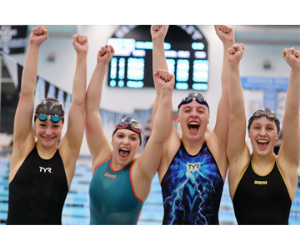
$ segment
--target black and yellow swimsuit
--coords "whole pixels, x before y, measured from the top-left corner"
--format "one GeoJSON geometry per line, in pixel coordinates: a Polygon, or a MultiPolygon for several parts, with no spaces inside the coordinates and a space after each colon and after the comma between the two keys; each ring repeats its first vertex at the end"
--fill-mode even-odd
{"type": "Polygon", "coordinates": [[[233,197],[233,205],[235,214],[238,224],[245,225],[287,225],[288,223],[292,200],[283,175],[277,163],[276,157],[274,161],[273,167],[266,175],[260,175],[253,170],[252,160],[242,174],[233,197]]]}

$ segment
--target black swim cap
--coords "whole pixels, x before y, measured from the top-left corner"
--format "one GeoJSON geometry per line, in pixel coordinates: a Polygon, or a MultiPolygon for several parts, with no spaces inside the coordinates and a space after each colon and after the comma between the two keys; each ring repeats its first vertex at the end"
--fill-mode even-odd
{"type": "Polygon", "coordinates": [[[178,107],[178,111],[181,106],[182,105],[187,104],[193,101],[193,98],[195,98],[197,103],[201,104],[206,105],[208,109],[208,113],[210,114],[209,106],[206,100],[202,94],[198,93],[189,93],[186,97],[182,99],[183,100],[179,103],[178,107]]]}
{"type": "MultiPolygon", "coordinates": [[[[34,117],[34,122],[37,118],[37,116],[35,114],[39,115],[40,114],[52,115],[52,116],[56,115],[62,117],[64,116],[65,112],[63,106],[64,105],[55,98],[44,98],[46,99],[41,100],[39,104],[36,106],[34,117]]],[[[64,118],[62,118],[62,123],[64,123],[64,118]]]]}
{"type": "Polygon", "coordinates": [[[250,127],[254,119],[259,119],[257,118],[265,117],[270,120],[275,122],[277,129],[277,134],[279,133],[280,129],[280,122],[275,113],[275,112],[268,108],[263,108],[259,109],[252,114],[248,121],[248,131],[249,133],[250,127]]]}
{"type": "Polygon", "coordinates": [[[122,129],[127,129],[134,132],[138,134],[140,141],[140,147],[142,143],[142,135],[143,133],[142,126],[136,119],[129,117],[128,117],[120,120],[117,125],[116,125],[112,134],[112,137],[116,132],[117,130],[122,129]]]}

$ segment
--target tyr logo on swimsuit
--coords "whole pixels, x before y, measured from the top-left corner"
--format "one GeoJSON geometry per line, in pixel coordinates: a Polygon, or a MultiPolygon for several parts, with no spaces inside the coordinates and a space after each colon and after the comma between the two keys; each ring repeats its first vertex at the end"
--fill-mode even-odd
{"type": "Polygon", "coordinates": [[[51,168],[50,167],[46,168],[44,168],[40,166],[39,169],[40,167],[40,171],[41,173],[43,169],[44,173],[46,173],[47,170],[50,174],[51,172],[51,168]]]}
{"type": "Polygon", "coordinates": [[[200,167],[200,163],[187,163],[187,165],[186,165],[188,170],[193,171],[197,171],[200,167]]]}

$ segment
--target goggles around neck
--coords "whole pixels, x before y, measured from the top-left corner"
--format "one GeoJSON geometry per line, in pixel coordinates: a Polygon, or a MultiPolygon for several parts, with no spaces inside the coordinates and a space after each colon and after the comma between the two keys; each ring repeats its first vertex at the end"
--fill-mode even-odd
{"type": "Polygon", "coordinates": [[[133,131],[137,132],[135,133],[140,133],[142,132],[142,128],[140,124],[136,122],[119,122],[116,126],[117,129],[123,129],[129,126],[130,125],[133,131]]]}
{"type": "Polygon", "coordinates": [[[62,116],[52,115],[51,114],[49,118],[46,114],[35,114],[40,121],[46,121],[48,119],[55,123],[59,122],[63,117],[64,119],[64,116],[60,117],[62,116]]]}
{"type": "Polygon", "coordinates": [[[182,100],[178,106],[178,110],[179,109],[181,105],[187,104],[191,102],[192,102],[193,98],[195,98],[198,103],[201,104],[206,105],[208,108],[208,112],[209,110],[209,109],[208,103],[207,103],[205,98],[199,93],[190,93],[189,95],[182,99],[182,100]]]}

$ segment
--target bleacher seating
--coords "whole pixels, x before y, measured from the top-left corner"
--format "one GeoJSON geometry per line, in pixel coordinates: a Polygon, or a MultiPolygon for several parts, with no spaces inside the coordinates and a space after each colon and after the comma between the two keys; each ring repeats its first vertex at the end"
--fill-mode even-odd
{"type": "MultiPolygon", "coordinates": [[[[91,170],[92,166],[90,160],[78,160],[76,167],[75,174],[68,194],[64,206],[62,220],[63,225],[89,225],[89,197],[88,193],[90,181],[92,177],[91,170]]],[[[163,209],[161,189],[157,174],[153,180],[150,194],[145,203],[138,223],[140,225],[161,225],[163,217],[163,209]]],[[[9,164],[9,160],[7,159],[0,158],[0,225],[4,225],[7,217],[8,203],[8,186],[9,164]]],[[[222,198],[220,206],[219,217],[220,224],[223,225],[237,224],[234,213],[232,202],[230,198],[227,177],[224,186],[222,198]]],[[[296,193],[291,209],[289,224],[296,225],[300,225],[300,187],[298,187],[296,193]]]]}

